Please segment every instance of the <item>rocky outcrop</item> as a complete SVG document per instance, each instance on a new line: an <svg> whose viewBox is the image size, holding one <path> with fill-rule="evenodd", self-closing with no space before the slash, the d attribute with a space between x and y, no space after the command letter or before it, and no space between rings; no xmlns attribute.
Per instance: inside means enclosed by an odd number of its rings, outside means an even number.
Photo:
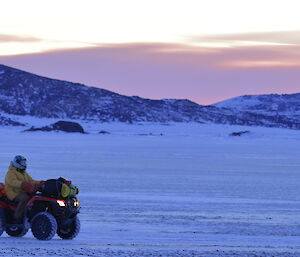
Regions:
<svg viewBox="0 0 300 257"><path fill-rule="evenodd" d="M51 125L50 123L50 125L38 128L32 127L30 129L24 130L29 132L34 131L62 131L72 133L85 133L85 132L81 125L78 123L66 121L59 121Z"/></svg>

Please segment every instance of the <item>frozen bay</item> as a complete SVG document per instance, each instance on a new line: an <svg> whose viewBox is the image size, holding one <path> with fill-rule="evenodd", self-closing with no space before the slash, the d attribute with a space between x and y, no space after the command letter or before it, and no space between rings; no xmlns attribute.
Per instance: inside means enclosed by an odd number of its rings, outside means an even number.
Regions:
<svg viewBox="0 0 300 257"><path fill-rule="evenodd" d="M0 239L2 246L0 256L30 256L34 253L40 256L151 256L218 256L265 256L300 256L300 162L299 131L284 129L193 124L157 125L91 124L83 124L89 134L76 134L37 132L23 133L20 128L0 128L0 167L4 178L9 161L16 154L26 155L29 162L28 172L35 178L40 179L54 178L61 176L71 179L80 189L82 231L76 239L67 242L57 238L47 242L38 241L29 233L23 238L8 238L4 233ZM238 137L229 136L233 131L250 130L249 134ZM97 134L101 130L107 130L112 134Z"/></svg>

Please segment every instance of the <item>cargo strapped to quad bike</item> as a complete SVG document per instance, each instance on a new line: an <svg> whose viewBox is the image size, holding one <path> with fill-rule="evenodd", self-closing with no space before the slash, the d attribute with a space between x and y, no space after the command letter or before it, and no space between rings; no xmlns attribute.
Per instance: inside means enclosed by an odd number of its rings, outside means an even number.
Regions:
<svg viewBox="0 0 300 257"><path fill-rule="evenodd" d="M42 191L42 195L46 196L57 197L67 198L70 197L75 197L79 192L78 188L70 183L72 182L70 181L69 181L61 177L58 179L50 179L45 182L41 191Z"/></svg>

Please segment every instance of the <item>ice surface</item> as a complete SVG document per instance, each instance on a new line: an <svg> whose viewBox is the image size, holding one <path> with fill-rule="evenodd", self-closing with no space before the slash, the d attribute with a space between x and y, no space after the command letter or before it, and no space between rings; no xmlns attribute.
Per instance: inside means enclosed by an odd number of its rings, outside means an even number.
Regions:
<svg viewBox="0 0 300 257"><path fill-rule="evenodd" d="M90 134L83 135L51 132L21 132L19 128L0 128L0 167L3 179L9 162L14 155L21 154L28 158L30 174L38 180L63 176L72 180L81 190L79 196L82 206L80 217L82 224L82 230L76 239L69 241L62 240L57 237L50 241L45 242L36 240L30 232L23 238L10 238L4 233L0 239L1 245L0 256L177 256L300 256L300 135L299 131L292 130L216 125L186 124L178 125L140 125L81 123ZM239 137L228 136L230 133L248 129L252 133ZM51 124L50 120L36 121L37 124ZM97 134L101 129L112 133L107 135Z"/></svg>

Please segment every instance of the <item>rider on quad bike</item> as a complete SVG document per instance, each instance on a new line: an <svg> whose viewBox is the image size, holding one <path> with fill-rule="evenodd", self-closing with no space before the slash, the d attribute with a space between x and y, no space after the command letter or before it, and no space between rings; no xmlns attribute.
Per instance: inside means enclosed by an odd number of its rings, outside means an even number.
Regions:
<svg viewBox="0 0 300 257"><path fill-rule="evenodd" d="M26 158L16 156L12 162L6 177L5 190L4 189L4 184L0 182L0 236L5 230L8 235L16 237L24 236L30 227L34 236L40 240L50 240L56 234L63 239L73 239L79 233L80 227L80 222L77 215L80 209L80 204L76 196L79 192L78 188L71 184L71 182L63 178L55 179L50 179L46 181L34 181L25 170L21 171L16 170L26 166ZM21 203L24 208L18 213ZM19 195L23 195L22 197L18 198Z"/></svg>
<svg viewBox="0 0 300 257"><path fill-rule="evenodd" d="M27 161L25 157L21 155L17 155L11 162L7 173L5 179L5 189L8 200L14 201L18 203L16 210L14 214L15 223L23 223L24 216L24 212L26 205L30 198L30 194L34 193L41 187L44 182L33 180L31 176L26 172L27 165Z"/></svg>

